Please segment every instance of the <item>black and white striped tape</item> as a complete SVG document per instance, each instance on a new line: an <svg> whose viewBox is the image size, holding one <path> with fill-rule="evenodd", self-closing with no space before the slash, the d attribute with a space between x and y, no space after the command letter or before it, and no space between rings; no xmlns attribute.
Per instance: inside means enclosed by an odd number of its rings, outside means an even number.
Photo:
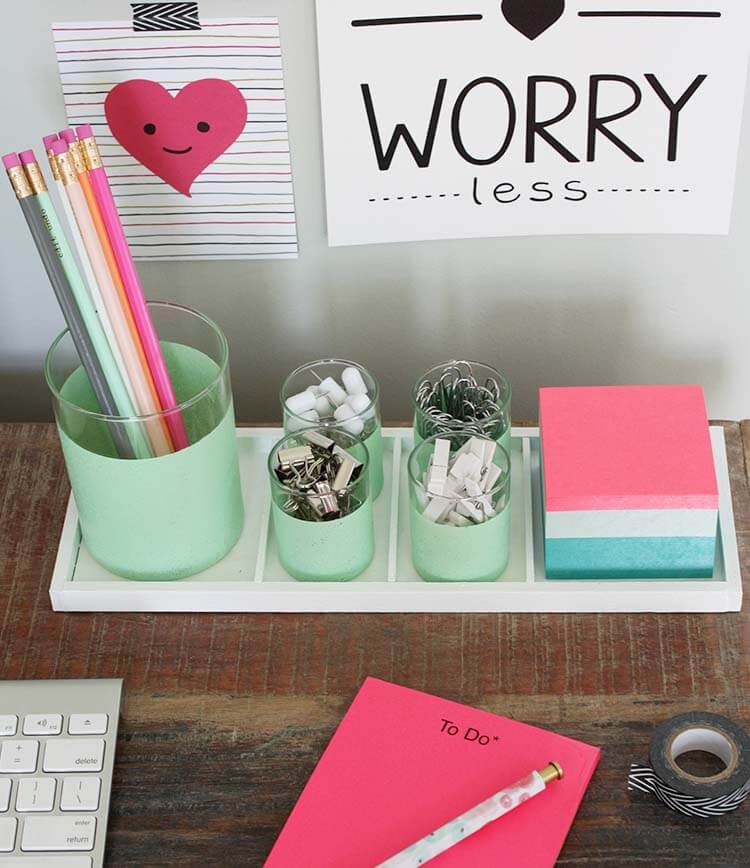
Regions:
<svg viewBox="0 0 750 868"><path fill-rule="evenodd" d="M750 738L744 730L725 717L705 712L691 712L670 719L658 727L650 746L650 764L632 763L628 779L628 790L652 794L674 811L693 817L707 818L724 815L737 809L750 795ZM698 777L683 770L676 761L680 755L691 751L703 751L717 756L725 766L722 771L710 777Z"/></svg>
<svg viewBox="0 0 750 868"><path fill-rule="evenodd" d="M133 30L137 32L152 31L201 30L198 14L198 2L143 2L141 3L131 3L133 14Z"/></svg>
<svg viewBox="0 0 750 868"><path fill-rule="evenodd" d="M727 814L737 809L750 795L750 781L742 787L726 796L714 798L701 798L680 792L661 780L650 766L632 763L628 780L628 790L653 794L674 811L690 816L706 818Z"/></svg>

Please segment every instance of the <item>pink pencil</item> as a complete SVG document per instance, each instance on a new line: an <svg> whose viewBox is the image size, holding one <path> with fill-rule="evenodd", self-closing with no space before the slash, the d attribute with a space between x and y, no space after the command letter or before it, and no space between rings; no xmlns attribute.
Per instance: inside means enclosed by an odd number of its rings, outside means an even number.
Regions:
<svg viewBox="0 0 750 868"><path fill-rule="evenodd" d="M82 144L91 183L97 201L110 239L117 264L162 408L165 411L176 407L177 403L171 382L130 251L119 217L99 151L90 124L76 126L76 132ZM175 450L187 447L189 443L181 413L177 409L165 415Z"/></svg>

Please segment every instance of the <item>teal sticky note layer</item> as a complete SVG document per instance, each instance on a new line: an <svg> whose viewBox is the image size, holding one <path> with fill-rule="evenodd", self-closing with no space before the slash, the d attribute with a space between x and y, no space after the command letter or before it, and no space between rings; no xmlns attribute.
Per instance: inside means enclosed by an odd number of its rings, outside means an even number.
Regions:
<svg viewBox="0 0 750 868"><path fill-rule="evenodd" d="M650 578L709 578L713 575L716 541L715 537L653 537L645 538L632 537L628 538L595 538L551 539L545 540L545 565L547 579L627 579Z"/></svg>

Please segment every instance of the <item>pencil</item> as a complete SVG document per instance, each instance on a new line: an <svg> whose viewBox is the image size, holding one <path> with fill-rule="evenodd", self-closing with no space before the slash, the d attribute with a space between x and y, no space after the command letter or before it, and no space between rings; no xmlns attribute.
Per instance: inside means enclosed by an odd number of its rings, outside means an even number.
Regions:
<svg viewBox="0 0 750 868"><path fill-rule="evenodd" d="M142 414L161 413L161 406L141 342L104 223L89 178L81 145L72 129L60 130L59 138L67 142L73 169L77 176L106 266L111 282L100 283L105 302L118 337L118 341L123 348L130 347L135 356L140 374L132 370L131 379L140 396L136 401ZM174 451L172 441L164 418L160 415L158 422L162 433L151 432L150 438L156 455ZM123 349L125 356L130 359L129 364L133 365L132 354ZM137 384L145 384L149 396L141 393L143 388ZM114 296L109 288L114 286Z"/></svg>
<svg viewBox="0 0 750 868"><path fill-rule="evenodd" d="M72 155L65 141L59 140L51 145L52 157L51 164L60 176L64 190L61 194L68 203L81 238L84 254L91 264L95 280L95 301L100 314L104 313L112 331L112 338L122 361L124 378L133 391L133 402L139 415L147 416L159 412L159 408L153 403L144 372L132 342L132 337L122 316L118 297L103 255L86 201L73 165ZM146 432L153 454L158 456L172 453L171 445L165 436L159 419L144 419Z"/></svg>
<svg viewBox="0 0 750 868"><path fill-rule="evenodd" d="M16 154L12 153L1 157L38 251L48 275L80 359L102 411L109 416L119 416L120 412L77 305L63 262L71 256L67 243L61 235L58 222L45 192L41 201L36 191L46 187L40 173L34 180L33 187ZM135 458L135 452L121 423L110 421L108 427L117 453L123 458Z"/></svg>
<svg viewBox="0 0 750 868"><path fill-rule="evenodd" d="M165 413L173 444L176 450L185 448L189 443L182 416L178 408L171 381L141 287L139 279L121 223L97 145L90 125L83 125L76 128L79 139L82 143L90 180L105 224L138 331L140 336L162 409Z"/></svg>
<svg viewBox="0 0 750 868"><path fill-rule="evenodd" d="M134 416L137 412L135 398L113 330L108 314L104 307L99 288L83 239L81 229L74 213L71 200L66 194L63 180L56 162L50 159L50 165L54 179L58 187L59 198L71 238L72 238L85 285L88 291L89 297L97 314L116 367L120 373L127 395L127 401L119 408L123 416ZM138 458L146 458L154 456L152 451L140 432L133 427L131 437ZM60 142L51 142L49 137L45 137L44 142L49 155L54 147L59 147ZM29 159L33 161L33 152L24 152L18 155L22 162Z"/></svg>
<svg viewBox="0 0 750 868"><path fill-rule="evenodd" d="M524 778L496 793L492 796L429 834L380 864L375 868L417 868L469 837L526 801L544 791L548 784L563 777L563 771L557 762L551 762L540 771L533 771ZM497 864L503 864L500 856Z"/></svg>

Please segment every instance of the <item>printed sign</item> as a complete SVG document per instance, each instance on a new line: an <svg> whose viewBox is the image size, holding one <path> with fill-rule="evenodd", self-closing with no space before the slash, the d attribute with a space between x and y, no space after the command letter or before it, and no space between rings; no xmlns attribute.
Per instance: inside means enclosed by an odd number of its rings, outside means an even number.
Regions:
<svg viewBox="0 0 750 868"><path fill-rule="evenodd" d="M317 0L318 35L329 242L334 245L444 238L569 233L727 233L729 226L746 77L750 3L717 0L475 0Z"/></svg>

